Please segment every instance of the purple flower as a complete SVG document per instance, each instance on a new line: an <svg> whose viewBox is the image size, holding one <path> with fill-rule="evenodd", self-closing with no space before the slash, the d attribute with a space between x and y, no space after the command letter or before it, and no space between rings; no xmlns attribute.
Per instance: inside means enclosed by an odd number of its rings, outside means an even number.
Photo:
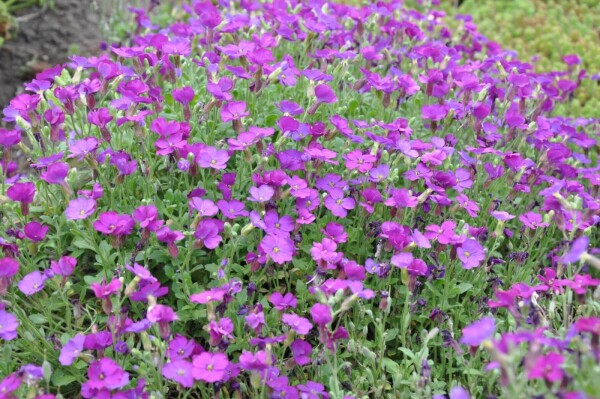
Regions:
<svg viewBox="0 0 600 399"><path fill-rule="evenodd" d="M246 199L252 202L268 202L273 196L275 192L273 188L268 185L262 185L259 187L251 187L249 191L251 196Z"/></svg>
<svg viewBox="0 0 600 399"><path fill-rule="evenodd" d="M462 332L463 334L460 340L460 343L471 346L478 346L486 340L490 339L493 335L495 331L495 321L493 317L485 317L471 324L463 329Z"/></svg>
<svg viewBox="0 0 600 399"><path fill-rule="evenodd" d="M426 120L439 121L446 117L448 113L448 107L443 105L435 104L431 105L426 105L422 107L422 118Z"/></svg>
<svg viewBox="0 0 600 399"><path fill-rule="evenodd" d="M282 317L282 321L289 326L300 335L306 335L312 328L312 324L308 319L304 318L292 313L293 314L284 314Z"/></svg>
<svg viewBox="0 0 600 399"><path fill-rule="evenodd" d="M64 180L68 174L69 170L68 164L61 162L57 162L49 165L44 172L41 173L40 178L50 184L57 184L59 185L64 183Z"/></svg>
<svg viewBox="0 0 600 399"><path fill-rule="evenodd" d="M172 93L174 100L184 105L186 105L190 103L194 98L195 93L194 92L193 88L189 86L185 86L180 89L174 89L173 88Z"/></svg>
<svg viewBox="0 0 600 399"><path fill-rule="evenodd" d="M266 235L261 242L260 246L265 253L276 263L281 264L292 260L292 257L295 251L295 246L292 240L288 237L279 234L277 235Z"/></svg>
<svg viewBox="0 0 600 399"><path fill-rule="evenodd" d="M218 150L213 147L208 146L203 150L201 151L198 158L198 162L201 168L210 168L220 170L225 169L227 165L227 162L230 158L226 150Z"/></svg>
<svg viewBox="0 0 600 399"><path fill-rule="evenodd" d="M267 360L268 353L262 350L254 354L248 351L243 351L239 358L239 364L242 369L250 371L254 370L259 371L266 370L269 366Z"/></svg>
<svg viewBox="0 0 600 399"><path fill-rule="evenodd" d="M222 240L222 237L219 235L223 229L223 222L215 219L204 219L200 221L194 234L194 237L198 240L202 242L204 246L209 249L213 249L217 247Z"/></svg>
<svg viewBox="0 0 600 399"><path fill-rule="evenodd" d="M45 237L50 227L42 225L35 221L27 223L24 227L24 232L26 237L32 241L37 242L42 241Z"/></svg>
<svg viewBox="0 0 600 399"><path fill-rule="evenodd" d="M457 255L462 262L463 268L467 269L471 269L476 267L480 265L485 258L485 253L483 248L476 239L467 239L457 250Z"/></svg>
<svg viewBox="0 0 600 399"><path fill-rule="evenodd" d="M180 335L176 335L176 337L169 342L169 357L172 361L175 360L183 360L189 358L196 349L197 345L193 339L189 339L189 340L185 337Z"/></svg>
<svg viewBox="0 0 600 399"><path fill-rule="evenodd" d="M16 397L11 394L17 390L22 383L22 378L17 372L10 374L0 381L0 393L3 399L12 399Z"/></svg>
<svg viewBox="0 0 600 399"><path fill-rule="evenodd" d="M169 323L178 320L178 317L171 307L163 305L158 304L151 307L147 314L148 320L159 325L160 334L163 339L167 339L170 335L170 330Z"/></svg>
<svg viewBox="0 0 600 399"><path fill-rule="evenodd" d="M333 319L331 311L331 308L327 305L319 303L316 303L311 307L310 312L312 319L316 324L320 326L324 326L330 323Z"/></svg>
<svg viewBox="0 0 600 399"><path fill-rule="evenodd" d="M249 116L249 112L246 109L246 103L242 101L231 101L224 105L220 112L222 122L234 121Z"/></svg>
<svg viewBox="0 0 600 399"><path fill-rule="evenodd" d="M125 372L115 361L109 358L101 358L101 359L91 364L88 369L88 374L89 380L82 385L82 390L87 389L101 389L105 388L111 390L122 388L129 383L129 373Z"/></svg>
<svg viewBox="0 0 600 399"><path fill-rule="evenodd" d="M98 298L107 298L116 293L120 291L121 287L121 281L115 277L110 283L106 284L105 280L101 283L93 283L89 286L93 291L97 299Z"/></svg>
<svg viewBox="0 0 600 399"><path fill-rule="evenodd" d="M568 264L577 262L586 251L589 244L589 238L583 234L582 236L573 241L570 248L569 252L562 256L562 261Z"/></svg>
<svg viewBox="0 0 600 399"><path fill-rule="evenodd" d="M66 366L71 365L80 354L84 347L85 335L81 334L77 334L72 338L62 347L59 358L61 365Z"/></svg>
<svg viewBox="0 0 600 399"><path fill-rule="evenodd" d="M242 201L234 200L227 201L225 200L219 200L217 204L218 207L221 211L224 216L229 219L235 219L239 217L244 217L249 215L249 212L245 210L245 205Z"/></svg>
<svg viewBox="0 0 600 399"><path fill-rule="evenodd" d="M336 103L337 99L335 92L326 84L320 84L315 87L315 94L318 103Z"/></svg>
<svg viewBox="0 0 600 399"><path fill-rule="evenodd" d="M210 383L221 381L225 380L226 371L230 364L229 360L225 354L219 353L214 354L209 352L204 352L193 358L193 363L192 374L194 379Z"/></svg>
<svg viewBox="0 0 600 399"><path fill-rule="evenodd" d="M329 191L329 195L324 199L325 207L330 210L333 215L341 218L345 218L350 210L354 209L355 205L354 199L348 197L344 197L343 191L339 189L333 189Z"/></svg>
<svg viewBox="0 0 600 399"><path fill-rule="evenodd" d="M201 217L210 217L216 215L220 209L214 204L214 202L208 199L202 199L198 197L192 197L189 201L189 206L190 210L196 210Z"/></svg>
<svg viewBox="0 0 600 399"><path fill-rule="evenodd" d="M77 259L69 256L63 256L57 261L51 261L51 270L55 275L68 276L72 274L77 264Z"/></svg>
<svg viewBox="0 0 600 399"><path fill-rule="evenodd" d="M69 148L70 154L67 158L76 158L80 161L82 161L86 155L90 154L96 151L100 142L94 137L86 137L86 138L79 140L74 141Z"/></svg>
<svg viewBox="0 0 600 399"><path fill-rule="evenodd" d="M186 388L191 388L194 383L193 370L192 363L188 361L182 360L172 360L163 366L162 372L163 376L178 383Z"/></svg>
<svg viewBox="0 0 600 399"><path fill-rule="evenodd" d="M18 285L19 290L26 295L30 296L44 289L44 285L47 278L45 275L38 271L34 271L26 275L25 275Z"/></svg>
<svg viewBox="0 0 600 399"><path fill-rule="evenodd" d="M25 183L16 183L10 187L8 189L6 193L9 198L14 201L19 202L23 204L28 204L33 202L36 191L35 185L29 181Z"/></svg>
<svg viewBox="0 0 600 399"><path fill-rule="evenodd" d="M67 220L78 220L85 219L92 215L96 210L96 200L89 198L78 198L70 201L65 213Z"/></svg>
<svg viewBox="0 0 600 399"><path fill-rule="evenodd" d="M19 323L17 318L12 314L5 311L4 309L0 308L0 338L4 340L11 340L17 337L17 330ZM0 388L1 390L2 385L0 383ZM0 391L0 393L4 392L0 390Z"/></svg>
<svg viewBox="0 0 600 399"><path fill-rule="evenodd" d="M308 380L306 384L302 384L296 385L301 393L302 391L302 399L315 399L328 398L328 395L323 384Z"/></svg>
<svg viewBox="0 0 600 399"><path fill-rule="evenodd" d="M561 367L564 361L563 356L555 352L551 352L546 355L543 355L538 358L535 363L529 371L528 375L528 379L544 379L548 382L551 383L562 380L564 376L564 373Z"/></svg>
<svg viewBox="0 0 600 399"><path fill-rule="evenodd" d="M161 220L159 220L158 212L157 208L153 205L149 205L145 206L141 206L135 209L133 213L133 217L135 221L139 222L141 228L146 229L150 231L156 231L161 227L164 222Z"/></svg>
<svg viewBox="0 0 600 399"><path fill-rule="evenodd" d="M539 227L548 227L549 223L544 223L543 220L542 215L534 212L527 212L519 216L519 220L527 227L532 229L536 229Z"/></svg>
<svg viewBox="0 0 600 399"><path fill-rule="evenodd" d="M0 258L0 278L10 278L14 276L18 272L19 266L19 262L14 259L7 257L3 258Z"/></svg>
<svg viewBox="0 0 600 399"><path fill-rule="evenodd" d="M135 225L135 221L130 215L124 214L119 214L113 211L104 212L99 215L99 219L93 224L95 230L106 235L119 236L130 235Z"/></svg>
<svg viewBox="0 0 600 399"><path fill-rule="evenodd" d="M296 339L290 346L294 359L297 364L301 366L310 363L311 361L312 346L307 342L301 339Z"/></svg>
<svg viewBox="0 0 600 399"><path fill-rule="evenodd" d="M287 293L283 295L279 292L273 292L269 297L269 302L272 303L274 308L282 312L289 308L295 308L297 305L297 300L295 296L291 293Z"/></svg>

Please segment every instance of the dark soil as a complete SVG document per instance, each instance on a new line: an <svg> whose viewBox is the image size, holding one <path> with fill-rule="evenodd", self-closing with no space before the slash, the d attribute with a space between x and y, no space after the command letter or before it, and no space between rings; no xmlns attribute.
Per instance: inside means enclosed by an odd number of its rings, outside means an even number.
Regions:
<svg viewBox="0 0 600 399"><path fill-rule="evenodd" d="M56 64L67 62L70 49L76 46L77 54L82 55L96 53L99 47L100 38L98 13L92 8L92 0L55 0L53 6L46 9L32 8L17 16L19 20L18 29L10 40L6 41L0 48L0 109L3 109L14 95L23 90L22 85L34 78L37 73Z"/></svg>

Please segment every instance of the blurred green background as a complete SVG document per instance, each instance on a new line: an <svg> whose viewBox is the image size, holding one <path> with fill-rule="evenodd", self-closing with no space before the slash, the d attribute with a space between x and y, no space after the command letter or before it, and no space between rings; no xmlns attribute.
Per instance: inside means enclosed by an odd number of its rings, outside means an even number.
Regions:
<svg viewBox="0 0 600 399"><path fill-rule="evenodd" d="M533 57L540 56L535 65L536 71L543 72L566 69L566 65L561 59L568 54L578 54L583 62L578 68L586 69L588 78L600 72L600 0L441 0L442 7L448 14L447 24L456 28L459 24L453 17L459 14L468 14L473 16L473 21L478 27L480 32L492 40L497 42L505 48L516 50L521 60L528 61ZM574 99L570 103L559 105L554 113L562 115L600 118L600 82L586 79L575 93Z"/></svg>

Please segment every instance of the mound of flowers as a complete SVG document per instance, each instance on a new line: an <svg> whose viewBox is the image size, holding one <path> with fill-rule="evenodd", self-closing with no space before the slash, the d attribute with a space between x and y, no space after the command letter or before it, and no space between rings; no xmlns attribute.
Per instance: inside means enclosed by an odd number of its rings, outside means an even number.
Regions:
<svg viewBox="0 0 600 399"><path fill-rule="evenodd" d="M9 128L0 130L1 165L0 182L0 398L277 398L532 397L587 398L600 393L600 267L597 225L600 219L599 121L549 116L555 104L568 100L580 83L573 71L540 74L479 33L468 17L457 34L445 27L444 13L434 8L407 9L400 1L354 6L319 1L247 1L219 3L196 1L176 7L165 5L150 10L132 9L137 24L129 41L97 57L72 57L71 63L41 72L3 112Z"/></svg>

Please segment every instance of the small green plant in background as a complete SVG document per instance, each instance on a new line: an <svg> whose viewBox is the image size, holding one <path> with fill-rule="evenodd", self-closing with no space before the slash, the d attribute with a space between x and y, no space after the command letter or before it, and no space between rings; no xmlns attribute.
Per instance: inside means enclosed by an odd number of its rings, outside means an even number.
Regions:
<svg viewBox="0 0 600 399"><path fill-rule="evenodd" d="M598 80L589 79L600 71L600 3L596 0L496 0L490 1L466 0L461 2L441 2L451 18L461 13L471 15L480 32L495 42L501 43L503 47L517 51L519 58L525 61L534 60L537 72L545 72L566 69L567 65L563 61L564 56L575 53L581 57L582 63L575 67L587 70L588 79L584 80L571 101L557 107L556 114L590 117L599 117Z"/></svg>
<svg viewBox="0 0 600 399"><path fill-rule="evenodd" d="M19 12L35 6L52 6L54 1L55 0L0 0L0 47L4 42L5 40L10 39L12 33L18 26L18 18L15 18L15 14Z"/></svg>

